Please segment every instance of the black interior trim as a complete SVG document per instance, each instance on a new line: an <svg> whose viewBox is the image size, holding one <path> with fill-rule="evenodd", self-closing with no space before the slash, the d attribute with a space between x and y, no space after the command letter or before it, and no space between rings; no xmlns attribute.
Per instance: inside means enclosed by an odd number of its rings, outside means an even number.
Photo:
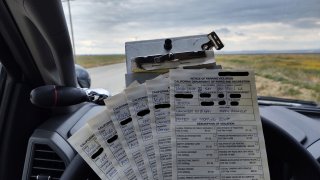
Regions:
<svg viewBox="0 0 320 180"><path fill-rule="evenodd" d="M78 153L66 169L60 179L61 180L88 180L86 179L94 180L98 180L100 179L96 174L83 159Z"/></svg>
<svg viewBox="0 0 320 180"><path fill-rule="evenodd" d="M41 85L43 84L43 80L40 75L38 68L36 66L23 38L22 38L21 34L17 28L16 24L7 8L7 6L4 1L0 1L0 59L2 63L6 68L7 72L18 81L22 81L27 82L35 86Z"/></svg>
<svg viewBox="0 0 320 180"><path fill-rule="evenodd" d="M16 23L33 58L34 62L38 68L42 78L46 84L49 84L65 86L76 87L75 71L72 47L63 10L62 5L60 0L48 0L44 1L32 0L6 0L7 5Z"/></svg>
<svg viewBox="0 0 320 180"><path fill-rule="evenodd" d="M6 82L3 98L1 101L0 118L0 160L0 167L6 167L4 168L0 168L0 179L21 179L22 175L28 140L35 128L40 124L46 120L49 114L47 110L37 108L31 104L29 100L30 86L20 83L15 82L9 75Z"/></svg>
<svg viewBox="0 0 320 180"><path fill-rule="evenodd" d="M0 62L0 99L1 100L3 98L4 88L1 88L2 87L4 87L6 81L7 75L7 73L5 67L4 68Z"/></svg>
<svg viewBox="0 0 320 180"><path fill-rule="evenodd" d="M263 129L265 140L267 152L269 168L271 177L272 180L288 180L292 179L299 180L318 180L320 177L320 165L312 155L296 140L290 135L272 122L266 119L262 118Z"/></svg>

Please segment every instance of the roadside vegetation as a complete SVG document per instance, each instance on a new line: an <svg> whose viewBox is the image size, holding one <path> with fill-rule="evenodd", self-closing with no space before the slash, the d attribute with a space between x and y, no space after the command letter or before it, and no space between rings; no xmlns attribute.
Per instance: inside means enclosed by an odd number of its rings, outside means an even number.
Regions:
<svg viewBox="0 0 320 180"><path fill-rule="evenodd" d="M256 83L258 95L263 96L270 96L313 101L320 103L320 54L265 54L263 55L216 55L216 62L225 69L250 69L255 71L256 77ZM76 57L76 63L77 63L87 68L113 64L125 62L125 55L81 55Z"/></svg>
<svg viewBox="0 0 320 180"><path fill-rule="evenodd" d="M77 55L76 58L76 63L86 68L96 67L101 66L108 65L125 62L125 56L123 55Z"/></svg>
<svg viewBox="0 0 320 180"><path fill-rule="evenodd" d="M255 71L256 77L256 84L259 95L266 96L272 96L306 100L320 102L320 54L267 54L265 55L217 55L216 60L218 65L219 63L224 68L235 69L250 69Z"/></svg>

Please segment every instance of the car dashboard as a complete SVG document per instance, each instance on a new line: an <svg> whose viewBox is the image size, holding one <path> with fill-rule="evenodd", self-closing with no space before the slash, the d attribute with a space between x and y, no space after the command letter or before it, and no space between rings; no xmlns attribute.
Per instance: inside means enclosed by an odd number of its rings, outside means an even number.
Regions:
<svg viewBox="0 0 320 180"><path fill-rule="evenodd" d="M35 130L29 141L25 161L23 175L22 179L37 179L37 176L44 174L50 176L52 180L59 179L65 170L77 153L66 140L79 129L91 118L96 114L104 110L105 106L101 106L91 103L82 103L73 113L58 115L48 120ZM289 104L275 102L271 103L259 99L259 109L261 118L266 121L270 121L292 136L295 139L302 144L319 163L320 161L320 112L317 106L306 105L308 106L294 104L294 106L288 106Z"/></svg>

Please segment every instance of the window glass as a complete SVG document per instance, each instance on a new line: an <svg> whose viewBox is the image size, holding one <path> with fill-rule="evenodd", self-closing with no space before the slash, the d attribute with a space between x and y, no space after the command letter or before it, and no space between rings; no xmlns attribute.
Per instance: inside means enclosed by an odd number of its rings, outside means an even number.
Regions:
<svg viewBox="0 0 320 180"><path fill-rule="evenodd" d="M77 62L87 67L99 66L114 63L123 62L124 56L124 42L129 41L161 38L190 35L205 34L214 30L225 44L223 51L216 51L216 62L226 68L246 68L255 69L258 93L262 96L268 96L315 101L320 102L320 13L320 5L319 0L270 0L266 1L254 0L239 1L235 0L227 0L219 1L205 0L201 1L195 0L108 0L80 0L68 1L64 0L63 5L68 25L71 31L70 14L71 9L72 24Z"/></svg>

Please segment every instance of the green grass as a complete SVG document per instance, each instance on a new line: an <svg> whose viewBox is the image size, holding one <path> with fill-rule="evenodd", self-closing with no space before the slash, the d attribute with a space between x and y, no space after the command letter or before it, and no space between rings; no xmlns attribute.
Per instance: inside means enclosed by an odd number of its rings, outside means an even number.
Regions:
<svg viewBox="0 0 320 180"><path fill-rule="evenodd" d="M77 55L76 58L76 63L86 68L96 67L101 66L125 62L125 56L123 55Z"/></svg>
<svg viewBox="0 0 320 180"><path fill-rule="evenodd" d="M247 69L251 69L255 71L256 75L278 82L291 85L297 87L286 90L288 95L293 97L302 93L297 89L297 88L301 88L306 89L312 91L315 96L313 97L309 97L308 100L314 100L320 102L320 54L269 54L265 55L218 55L216 58L217 63L222 65L222 67L227 68Z"/></svg>
<svg viewBox="0 0 320 180"><path fill-rule="evenodd" d="M295 96L301 94L301 91L297 89L292 88L288 88L286 93L291 96Z"/></svg>

